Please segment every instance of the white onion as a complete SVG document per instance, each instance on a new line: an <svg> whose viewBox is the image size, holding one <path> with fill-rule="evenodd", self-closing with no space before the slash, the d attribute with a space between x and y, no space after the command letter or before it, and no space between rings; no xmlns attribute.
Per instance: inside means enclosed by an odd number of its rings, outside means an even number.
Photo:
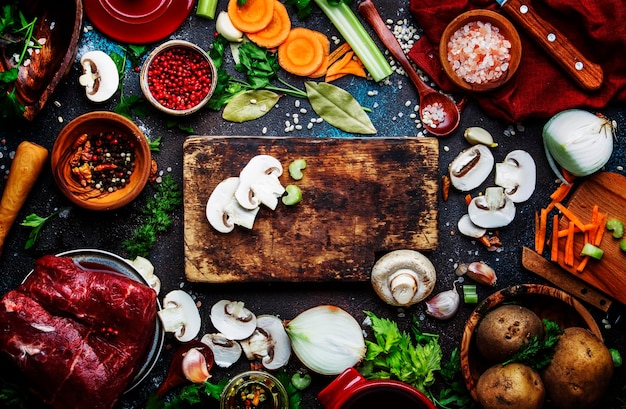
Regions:
<svg viewBox="0 0 626 409"><path fill-rule="evenodd" d="M328 305L321 305L302 312L292 320L287 323L285 327L291 341L292 349L301 362L311 370L323 375L336 375L341 373L346 369L355 365L362 360L366 352L366 347L361 327L351 315L339 307Z"/></svg>
<svg viewBox="0 0 626 409"><path fill-rule="evenodd" d="M569 109L556 114L546 123L543 129L543 139L548 161L551 167L560 179L564 179L556 164L575 176L587 176L601 169L610 159L613 149L614 128L608 119L580 109Z"/></svg>

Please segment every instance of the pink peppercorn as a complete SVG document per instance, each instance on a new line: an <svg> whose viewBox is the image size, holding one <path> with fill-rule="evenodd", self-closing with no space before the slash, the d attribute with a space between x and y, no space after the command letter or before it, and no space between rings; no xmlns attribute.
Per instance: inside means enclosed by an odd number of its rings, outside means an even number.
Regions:
<svg viewBox="0 0 626 409"><path fill-rule="evenodd" d="M158 102L165 107L174 110L185 110L195 107L209 93L212 80L210 66L206 59L195 51L181 47L172 47L161 52L154 58L148 69L147 77L149 91Z"/></svg>

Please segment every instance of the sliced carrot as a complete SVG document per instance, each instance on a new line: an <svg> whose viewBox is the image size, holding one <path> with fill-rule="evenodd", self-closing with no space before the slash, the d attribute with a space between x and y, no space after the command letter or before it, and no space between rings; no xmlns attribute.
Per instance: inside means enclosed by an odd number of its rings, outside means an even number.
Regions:
<svg viewBox="0 0 626 409"><path fill-rule="evenodd" d="M247 36L250 40L261 47L272 48L278 47L281 44L287 39L291 29L291 21L286 7L278 0L274 0L273 14L271 19L267 26L260 30L255 32L248 33Z"/></svg>
<svg viewBox="0 0 626 409"><path fill-rule="evenodd" d="M597 228L595 236L594 235L592 243L596 246L600 246L605 231L604 227L608 219L608 215L605 213L599 213L597 222L598 228Z"/></svg>
<svg viewBox="0 0 626 409"><path fill-rule="evenodd" d="M329 66L330 50L330 41L326 35L320 32L314 31L315 34L322 45L324 53L324 57L322 63L318 68L318 69L309 75L310 78L319 78L324 76L327 72Z"/></svg>
<svg viewBox="0 0 626 409"><path fill-rule="evenodd" d="M576 270L578 273L582 273L586 267L588 263L590 257L588 256L583 256L583 257L580 262L576 268Z"/></svg>
<svg viewBox="0 0 626 409"><path fill-rule="evenodd" d="M472 198L470 194L467 194L465 197L466 206L467 204L469 207L470 202L471 204Z"/></svg>
<svg viewBox="0 0 626 409"><path fill-rule="evenodd" d="M344 54L352 49L348 42L344 42L346 43L343 43L330 53L328 63L329 65L334 63L341 58Z"/></svg>
<svg viewBox="0 0 626 409"><path fill-rule="evenodd" d="M575 223L571 219L568 223L568 235L566 240L565 249L564 261L565 265L572 267L574 263L574 231Z"/></svg>
<svg viewBox="0 0 626 409"><path fill-rule="evenodd" d="M553 215L552 231L551 248L551 261L555 261L554 262L558 261L558 252L559 248L558 243L559 243L558 230L558 215Z"/></svg>
<svg viewBox="0 0 626 409"><path fill-rule="evenodd" d="M539 213L539 219L537 223L538 228L536 232L536 251L540 254L542 254L544 249L547 231L547 216L548 212L544 209L541 209Z"/></svg>
<svg viewBox="0 0 626 409"><path fill-rule="evenodd" d="M296 27L291 30L289 35L285 41L278 47L278 60L281 67L292 74L302 76L308 76L313 73L320 67L324 60L324 48L318 37L313 30L302 27Z"/></svg>
<svg viewBox="0 0 626 409"><path fill-rule="evenodd" d="M581 221L575 214L560 203L556 203L555 206L558 210L566 216L566 217L583 231L584 231L586 227L586 224Z"/></svg>
<svg viewBox="0 0 626 409"><path fill-rule="evenodd" d="M333 64L329 67L325 78L326 82L332 82L332 81L347 75L353 75L365 78L367 75L363 64L353 51L349 51L338 61Z"/></svg>
<svg viewBox="0 0 626 409"><path fill-rule="evenodd" d="M227 11L232 23L236 28L245 33L252 33L257 32L263 29L269 24L273 17L273 10L277 0L247 0L245 4L240 6L237 0L229 0Z"/></svg>
<svg viewBox="0 0 626 409"><path fill-rule="evenodd" d="M539 236L541 228L540 223L539 212L535 211L534 216L534 225L535 229L534 242L534 247L535 251L539 253Z"/></svg>

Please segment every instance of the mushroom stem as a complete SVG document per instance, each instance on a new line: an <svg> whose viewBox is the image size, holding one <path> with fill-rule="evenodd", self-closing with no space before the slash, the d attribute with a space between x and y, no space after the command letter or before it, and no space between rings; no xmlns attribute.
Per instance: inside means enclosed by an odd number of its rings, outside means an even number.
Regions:
<svg viewBox="0 0 626 409"><path fill-rule="evenodd" d="M401 269L390 276L389 284L393 298L398 304L405 304L409 303L414 295L417 291L419 284L417 275L412 271L408 269Z"/></svg>

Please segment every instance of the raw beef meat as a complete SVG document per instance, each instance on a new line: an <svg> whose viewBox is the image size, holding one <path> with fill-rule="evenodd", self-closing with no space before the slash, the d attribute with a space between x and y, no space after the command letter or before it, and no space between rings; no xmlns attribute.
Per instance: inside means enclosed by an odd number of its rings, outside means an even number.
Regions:
<svg viewBox="0 0 626 409"><path fill-rule="evenodd" d="M154 335L156 320L156 293L149 287L120 274L82 269L68 257L44 256L36 262L34 271L20 287L5 294L0 305L0 350L26 375L34 392L55 408L111 408L132 379L145 357Z"/></svg>

